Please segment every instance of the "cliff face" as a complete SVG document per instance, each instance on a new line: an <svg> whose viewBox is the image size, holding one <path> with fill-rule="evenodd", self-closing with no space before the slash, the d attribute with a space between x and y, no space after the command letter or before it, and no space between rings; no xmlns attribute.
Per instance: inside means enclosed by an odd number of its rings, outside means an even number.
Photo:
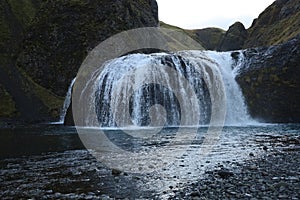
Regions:
<svg viewBox="0 0 300 200"><path fill-rule="evenodd" d="M17 65L24 70L37 83L46 88L48 88L54 93L58 95L63 96L67 90L69 84L76 75L79 68L88 51L92 49L102 41L113 35L122 31L145 26L157 26L158 20L156 8L150 3L154 1L140 1L126 0L118 1L113 4L109 0L95 1L74 1L49 1L42 6L29 30L24 42L23 49L19 55ZM143 7L143 10L138 9Z"/></svg>
<svg viewBox="0 0 300 200"><path fill-rule="evenodd" d="M237 78L237 80L241 87L249 108L250 113L253 117L263 121L276 123L281 122L300 122L300 108L299 104L300 100L300 81L299 77L300 71L300 34L297 37L285 43L278 45L269 47L248 49L244 51L245 61L240 69L240 73Z"/></svg>
<svg viewBox="0 0 300 200"><path fill-rule="evenodd" d="M268 46L278 44L285 42L294 37L300 34L300 5L299 0L277 0L271 5L254 21L252 25L248 30L249 36L245 42L244 47L245 48L261 46Z"/></svg>
<svg viewBox="0 0 300 200"><path fill-rule="evenodd" d="M0 118L18 119L33 122L57 119L64 100L64 96L71 81L76 75L77 71L88 52L106 38L122 31L134 28L158 25L158 8L155 0L119 0L114 2L106 0L93 1L85 0L64 0L60 1L52 0L45 1L39 0L2 0L0 4ZM296 76L299 72L299 49L294 46L299 45L300 23L300 7L299 0L277 0L271 5L255 20L250 28L246 31L241 23L234 23L227 32L216 28L210 28L198 30L184 30L177 27L172 27L185 32L203 45L206 49L223 51L285 43L276 47L252 49L245 52L247 63L238 79L250 108L252 115L259 118L265 118L271 122L300 121L298 104L299 98L299 80ZM165 24L163 26L171 28Z"/></svg>
<svg viewBox="0 0 300 200"><path fill-rule="evenodd" d="M120 0L113 3L107 0L95 1L84 0L80 1L76 0L68 0L58 1L54 0L44 1L32 1L5 0L0 2L0 58L1 62L0 69L0 98L2 107L0 107L0 117L18 118L27 121L48 120L52 118L57 118L63 102L64 96L71 81L76 75L77 71L88 52L102 41L113 35L122 31L140 27L158 26L158 11L156 0Z"/></svg>
<svg viewBox="0 0 300 200"><path fill-rule="evenodd" d="M262 12L257 19L254 20L250 28L246 30L242 27L243 25L236 23L230 27L220 44L217 50L222 51L235 50L240 49L244 49L253 47L268 46L274 45L286 42L300 34L300 7L299 0L277 0Z"/></svg>
<svg viewBox="0 0 300 200"><path fill-rule="evenodd" d="M33 82L15 67L15 61L20 50L20 45L24 37L26 30L30 25L40 5L38 1L25 1L9 0L5 1L0 1L0 59L1 63L0 68L0 86L1 90L0 95L0 118L19 118L23 120L31 121L33 116L37 117L34 119L41 119L46 117L45 112L48 115L55 114L55 109L53 110L49 107L53 106L57 106L57 102L63 101L61 99L57 98L43 88L40 87ZM41 102L46 99L49 99L47 103ZM43 95L43 98L39 99L39 95Z"/></svg>
<svg viewBox="0 0 300 200"><path fill-rule="evenodd" d="M262 13L253 23L248 32L249 35L243 46L244 48L264 46L260 48L249 49L245 51L246 61L241 69L241 73L237 79L242 89L252 116L267 122L300 122L300 109L299 105L300 99L300 91L299 87L300 83L299 75L300 71L300 7L299 0L277 0Z"/></svg>

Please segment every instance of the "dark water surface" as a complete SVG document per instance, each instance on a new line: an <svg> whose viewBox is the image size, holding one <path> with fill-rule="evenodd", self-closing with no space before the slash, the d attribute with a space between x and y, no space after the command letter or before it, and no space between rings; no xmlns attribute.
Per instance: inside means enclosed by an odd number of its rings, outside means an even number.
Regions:
<svg viewBox="0 0 300 200"><path fill-rule="evenodd" d="M295 124L273 125L266 124L257 126L231 127L224 127L219 139L208 156L200 157L195 149L201 148L204 134L208 128L199 128L195 141L182 141L178 146L189 145L186 152L165 169L150 173L128 173L110 169L96 159L84 148L74 127L65 127L58 125L39 125L27 127L18 127L11 129L0 129L0 199L26 198L75 199L81 198L85 199L126 198L166 198L174 191L180 190L197 180L205 171L218 164L230 167L251 158L250 154L258 156L264 153L259 142L265 138L286 135L300 135L300 125ZM147 141L140 145L150 147L164 145L156 141ZM106 133L112 141L117 130L111 130ZM175 129L166 129L168 137L171 137ZM145 161L145 166L149 165Z"/></svg>

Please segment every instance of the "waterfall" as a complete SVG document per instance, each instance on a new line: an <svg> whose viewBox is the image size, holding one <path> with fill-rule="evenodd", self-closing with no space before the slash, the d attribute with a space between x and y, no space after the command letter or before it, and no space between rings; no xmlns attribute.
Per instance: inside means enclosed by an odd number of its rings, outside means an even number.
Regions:
<svg viewBox="0 0 300 200"><path fill-rule="evenodd" d="M238 72L238 68L243 61L243 52L237 52L239 57L234 59L232 56L232 52L224 52L206 51L205 54L217 63L222 74L223 80L225 84L226 104L227 111L226 118L226 125L242 125L255 123L254 122L248 113L246 104L241 90L238 84L235 79Z"/></svg>
<svg viewBox="0 0 300 200"><path fill-rule="evenodd" d="M181 51L183 52L171 53L132 54L111 60L105 63L101 71L96 71L92 78L85 87L93 90L88 97L86 91L82 91L81 97L85 99L88 98L88 106L84 120L86 126L94 126L97 124L103 127L126 126L152 126L154 119L156 125L164 126L195 125L193 121L195 115L199 115L199 123L196 124L204 125L209 123L212 112L211 108L214 101L210 95L210 89L212 88L221 94L224 90L221 83L223 79L225 90L227 112L225 121L227 125L239 125L249 123L251 119L248 114L242 93L235 79L236 69L239 63L231 56L231 52L227 52L221 53L209 51ZM189 98L190 93L186 90L188 83L197 97L198 101L196 102ZM170 75L167 68L171 68L177 72L176 77ZM90 119L89 112L96 112L97 119ZM184 109L188 109L186 117L182 119ZM65 106L69 105L70 100L66 99ZM178 88L177 93L170 88ZM218 74L221 74L221 80L218 80ZM68 96L71 92L71 85L68 91ZM195 113L198 107L200 113ZM178 98L178 93L182 96ZM150 115L154 112L156 115Z"/></svg>
<svg viewBox="0 0 300 200"><path fill-rule="evenodd" d="M119 121L118 126L126 126L130 125L137 126L142 126L149 125L151 121L149 114L151 107L157 104L161 105L165 109L166 113L159 113L163 110L158 106L152 108L156 114L158 123L159 119L164 120L163 114L167 115L165 124L159 124L162 125L175 126L179 125L181 115L180 111L180 107L187 108L195 102L183 101L181 106L174 94L168 89L178 86L181 90L181 94L187 96L184 83L179 77L173 78L167 70L169 66L186 76L190 81L199 96L199 98L208 97L203 80L196 78L201 76L190 65L180 57L175 55L161 54L154 54L150 55L140 54L134 54L114 60L107 65L96 82L99 83L96 88L96 96L95 100L98 119L101 123L101 126L115 126L115 120ZM210 105L209 99L207 98L200 102L202 123L207 122ZM112 101L114 105L121 105L114 108L109 106ZM143 86L134 91L134 87L139 85ZM130 116L124 116L129 108ZM187 125L191 119L187 119L183 124ZM141 84L146 80L152 84ZM131 71L130 76L122 76ZM112 95L112 91L115 91L116 95ZM181 64L186 64L185 69ZM116 116L120 118L116 120Z"/></svg>
<svg viewBox="0 0 300 200"><path fill-rule="evenodd" d="M60 116L59 123L63 124L65 119L66 114L71 102L72 93L72 89L74 84L76 80L76 78L74 78L71 82L71 84L70 84L67 92L66 95L62 110L61 111Z"/></svg>

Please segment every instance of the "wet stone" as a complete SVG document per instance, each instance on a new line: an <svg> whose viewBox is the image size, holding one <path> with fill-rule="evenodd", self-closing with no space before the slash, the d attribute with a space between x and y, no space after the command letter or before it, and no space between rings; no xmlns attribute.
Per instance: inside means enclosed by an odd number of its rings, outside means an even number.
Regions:
<svg viewBox="0 0 300 200"><path fill-rule="evenodd" d="M117 169L112 169L112 175L117 176L118 176L123 172Z"/></svg>
<svg viewBox="0 0 300 200"><path fill-rule="evenodd" d="M227 169L222 169L217 172L217 173L220 177L224 179L228 178L235 175L234 174L234 173L230 171Z"/></svg>

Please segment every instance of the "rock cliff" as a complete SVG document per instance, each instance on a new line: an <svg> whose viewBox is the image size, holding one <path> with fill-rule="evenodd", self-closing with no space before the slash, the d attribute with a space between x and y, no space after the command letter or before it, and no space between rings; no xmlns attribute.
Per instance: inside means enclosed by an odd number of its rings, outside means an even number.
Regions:
<svg viewBox="0 0 300 200"><path fill-rule="evenodd" d="M250 28L246 29L241 22L237 22L230 26L228 30L226 31L216 28L208 28L192 30L183 30L196 40L203 45L204 48L209 50L226 51L250 48L253 47L267 46L274 45L286 42L300 34L300 7L299 0L277 0L264 10L253 22ZM172 28L172 26L163 24L167 27Z"/></svg>
<svg viewBox="0 0 300 200"><path fill-rule="evenodd" d="M244 26L241 22L237 22L230 26L229 28L225 35L222 37L218 45L219 45L217 48L218 51L229 51L233 50L242 49L243 47L244 42L247 38L248 37L248 33Z"/></svg>
<svg viewBox="0 0 300 200"><path fill-rule="evenodd" d="M252 48L244 51L245 59L238 75L237 80L241 87L247 103L250 113L253 117L265 122L279 123L282 122L300 122L300 108L299 104L300 100L300 80L299 76L300 72L300 34L298 36L283 44L273 46L260 48Z"/></svg>
<svg viewBox="0 0 300 200"><path fill-rule="evenodd" d="M85 0L80 1L76 0L66 0L58 1L54 0L44 1L39 0L37 1L29 0L25 1L11 0L5 0L0 2L0 79L0 118L9 118L33 122L58 119L58 116L63 103L64 97L71 80L76 76L77 71L88 52L102 41L113 35L122 31L140 27L158 26L158 10L156 0L119 0L114 2L106 0L93 1Z"/></svg>
<svg viewBox="0 0 300 200"><path fill-rule="evenodd" d="M287 41L297 36L300 32L300 4L299 0L276 0L273 4L269 6L266 10L261 13L257 19L255 19L252 25L248 30L249 36L246 40L243 47L245 48L263 46L268 46L282 43Z"/></svg>

